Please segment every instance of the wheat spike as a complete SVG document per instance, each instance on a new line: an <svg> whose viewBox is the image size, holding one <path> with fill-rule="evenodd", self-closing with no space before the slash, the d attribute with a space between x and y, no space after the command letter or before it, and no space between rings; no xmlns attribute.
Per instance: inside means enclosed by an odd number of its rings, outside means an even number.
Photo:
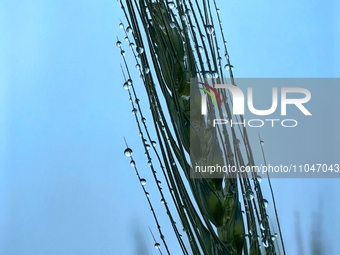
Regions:
<svg viewBox="0 0 340 255"><path fill-rule="evenodd" d="M267 201L263 198L258 175L245 173L226 176L221 175L216 178L190 178L195 166L208 165L229 165L239 168L246 165L254 166L255 164L246 129L238 127L225 127L213 129L209 118L222 118L222 114L227 114L229 118L239 122L244 121L242 116L232 116L230 102L226 93L221 93L221 97L225 104L217 109L213 107L213 102L209 99L208 104L209 119L200 114L200 99L205 86L192 86L191 78L199 79L200 84L208 82L207 78L217 78L222 82L226 80L225 69L231 84L235 85L233 72L222 28L220 24L219 12L215 1L173 1L127 0L120 3L128 22L124 27L128 41L136 46L133 52L147 94L159 145L159 151L155 150L158 161L177 212L172 212L169 208L163 190L159 189L166 211L181 248L184 254L204 254L213 255L280 254L280 250L284 248L273 241L273 235L266 212ZM127 75L124 87L128 91L133 111L153 176L155 181L159 182L154 162L151 158L147 141L153 142L144 120L143 112L139 103L130 74L130 69L123 55ZM190 247L186 247L174 219L173 213L177 213L186 231ZM171 252L160 229L157 217L153 212L164 248L169 255ZM142 180L131 154L127 151L140 181ZM159 99L164 97L165 105ZM191 190L185 187L187 182ZM147 192L141 183L147 198ZM153 204L148 200L151 209ZM122 48L120 41L117 46ZM244 146L241 150L241 140Z"/></svg>

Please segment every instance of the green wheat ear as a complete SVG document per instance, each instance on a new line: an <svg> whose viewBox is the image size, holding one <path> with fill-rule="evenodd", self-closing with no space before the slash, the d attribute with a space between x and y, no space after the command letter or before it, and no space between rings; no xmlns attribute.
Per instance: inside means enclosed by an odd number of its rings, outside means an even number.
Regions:
<svg viewBox="0 0 340 255"><path fill-rule="evenodd" d="M133 54L149 99L149 103L157 138L153 139L150 134L130 75L131 69L122 53L127 75L124 87L128 92L142 142L155 182L161 184L156 172L160 172L164 175L171 199L167 199L163 189L157 185L161 198L183 254L233 255L278 254L284 250L283 242L279 243L274 239L275 235L271 229L266 210L268 203L263 197L260 184L260 178L255 174L220 175L216 178L191 178L190 174L195 166L206 165L231 165L238 168L247 165L255 165L246 130L233 127L212 128L209 118L221 118L223 112L227 113L229 119L243 120L241 116L232 116L230 102L225 92L220 92L224 105L213 106L212 101L208 101L209 119L202 117L200 110L200 99L203 87L191 86L190 79L197 78L201 82L207 83L207 78L215 78L225 82L225 68L231 83L235 85L232 69L222 28L213 24L221 24L215 0L192 1L188 0L167 1L155 0L128 0L119 2L127 20L126 24L119 25L125 29L126 37L130 45L134 45ZM157 227L161 244L155 240L155 248L171 253L171 249L167 244L145 187L146 181L139 174L136 163L132 157L132 149L126 148L125 155L131 158L131 164L135 170L152 211ZM189 241L189 248L185 245L180 231L174 219L179 216ZM170 200L178 211L171 211L168 206ZM150 147L156 155L156 160L152 160ZM123 53L122 43L118 40L117 45ZM157 139L159 147L151 146L155 144ZM161 98L166 101L162 105Z"/></svg>

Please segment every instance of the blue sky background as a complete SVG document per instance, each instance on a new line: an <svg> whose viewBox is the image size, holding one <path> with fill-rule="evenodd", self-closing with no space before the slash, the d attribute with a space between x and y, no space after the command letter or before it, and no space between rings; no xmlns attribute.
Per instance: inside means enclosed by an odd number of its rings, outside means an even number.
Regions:
<svg viewBox="0 0 340 255"><path fill-rule="evenodd" d="M144 241L149 254L156 254L148 226L156 233L156 228L136 177L123 152L125 147L123 135L134 150L136 161L144 176L148 179L148 168L140 145L138 133L131 111L127 93L121 88L124 81L120 70L121 56L116 46L117 36L123 39L122 31L118 26L120 19L124 20L118 2L114 1L1 1L0 6L0 228L0 255L67 254L137 254L135 238ZM220 1L221 14L235 77L311 77L315 78L340 77L340 19L340 7L337 1L289 1L282 2L260 1ZM315 213L321 213L326 254L335 254L340 249L337 236L339 232L339 179L330 180L294 179L273 180L288 254L300 254L295 236L296 228L300 225L305 254L311 254L308 249ZM324 95L325 101L312 106L316 116L323 117L323 124L312 116L315 126L300 128L295 134L264 129L261 133L269 162L291 163L292 156L308 164L318 157L330 163L338 159L340 139L335 127L339 127L337 98L330 100ZM164 228L169 229L164 210L152 185L147 183L150 193L156 204ZM136 79L135 83L146 112L148 107L142 86ZM171 245L175 243L170 231L165 232ZM257 139L255 132L252 137L256 149ZM326 111L332 107L333 112L327 115ZM126 44L127 58L131 57ZM296 211L301 216L297 223ZM335 88L333 96L340 91Z"/></svg>

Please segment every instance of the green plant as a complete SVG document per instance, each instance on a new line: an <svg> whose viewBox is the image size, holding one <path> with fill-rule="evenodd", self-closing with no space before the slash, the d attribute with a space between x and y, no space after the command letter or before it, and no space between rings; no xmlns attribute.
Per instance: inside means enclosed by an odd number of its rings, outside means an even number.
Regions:
<svg viewBox="0 0 340 255"><path fill-rule="evenodd" d="M231 84L235 85L233 71L229 56L217 6L215 0L192 1L126 0L120 2L127 20L127 25L119 25L126 30L126 38L133 50L136 63L148 97L158 143L159 151L154 147L156 143L149 133L130 73L130 67L125 59L121 41L116 42L121 49L127 74L124 87L128 92L146 155L155 181L159 182L156 166L150 155L149 150L154 149L171 197L189 240L190 248L185 245L177 225L174 220L174 212L169 209L168 202L159 184L158 189L176 236L184 254L207 254L211 255L224 254L279 254L284 249L283 242L278 243L271 228L266 209L268 202L263 196L260 184L261 178L255 174L244 173L221 175L216 178L192 178L193 167L203 165L231 165L238 168L248 165L254 167L255 163L246 129L233 126L216 129L212 127L210 118L221 118L225 114L236 121L243 121L243 116L231 116L231 105L226 93L221 91L221 98L225 104L216 108L210 98L208 105L209 118L203 117L199 111L201 94L209 92L202 87L191 86L190 79L197 78L202 83L210 83L208 79L213 78L221 82L226 80L225 71ZM130 164L134 167L153 213L164 249L171 255L171 250L167 244L145 187L146 180L141 177L132 156L132 149L126 148L125 155L131 158ZM156 242L155 247L160 248L160 244Z"/></svg>

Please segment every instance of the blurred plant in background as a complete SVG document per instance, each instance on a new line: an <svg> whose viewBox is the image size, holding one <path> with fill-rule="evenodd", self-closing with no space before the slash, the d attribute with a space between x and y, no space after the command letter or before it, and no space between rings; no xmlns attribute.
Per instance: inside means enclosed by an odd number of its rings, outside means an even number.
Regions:
<svg viewBox="0 0 340 255"><path fill-rule="evenodd" d="M208 101L208 118L201 115L199 97L208 91L202 86L191 86L190 79L195 78L207 85L211 78L222 83L228 79L228 83L235 85L233 72L216 2L205 0L199 1L181 0L173 1L127 0L120 3L127 20L126 24L121 23L120 27L124 29L127 41L135 59L135 63L131 65L126 60L123 44L120 40L116 41L124 61L123 73L126 81L122 87L127 90L146 156L163 203L183 254L207 254L211 255L224 254L285 254L282 238L275 230L280 231L278 217L273 230L267 214L268 200L263 197L260 183L262 178L255 173L240 173L221 175L217 178L191 178L190 173L195 166L206 165L231 165L239 169L242 166L254 166L255 162L245 126L222 126L216 129L212 127L211 118L222 118L226 114L228 118L243 123L243 116L232 116L230 98L224 91L220 91L223 106L214 107L210 97ZM131 159L130 164L135 170L148 202L157 226L159 238L155 238L155 248L172 255L146 188L147 181L141 176L132 155L132 150L127 145L124 154ZM138 69L147 94L157 139L151 137L132 79L132 66ZM181 221L189 242L185 242L178 225L174 220L178 216ZM162 186L159 177L161 171L167 184ZM151 149L156 154L156 160L150 157ZM175 211L170 208L168 203L174 203ZM170 199L162 187L167 188ZM276 201L272 195L274 207Z"/></svg>

